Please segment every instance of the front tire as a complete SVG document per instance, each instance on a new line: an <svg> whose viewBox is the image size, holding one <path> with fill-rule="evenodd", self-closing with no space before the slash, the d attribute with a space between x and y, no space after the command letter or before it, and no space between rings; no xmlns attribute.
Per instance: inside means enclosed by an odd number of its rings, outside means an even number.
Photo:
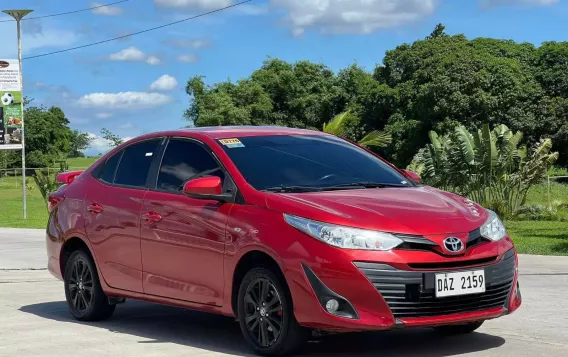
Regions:
<svg viewBox="0 0 568 357"><path fill-rule="evenodd" d="M265 356L285 356L297 350L310 337L310 330L300 326L296 320L293 312L292 299L289 291L283 282L270 270L263 268L254 268L245 275L241 283L238 296L238 318L241 330L247 343L259 354Z"/></svg>
<svg viewBox="0 0 568 357"><path fill-rule="evenodd" d="M469 323L461 325L455 325L439 326L434 328L436 332L438 332L444 335L453 335L468 334L473 332L483 325L483 321L479 321L477 322Z"/></svg>
<svg viewBox="0 0 568 357"><path fill-rule="evenodd" d="M64 285L66 298L70 311L74 318L80 321L98 321L108 319L114 312L116 306L109 304L108 297L104 294L98 277L95 265L91 257L83 251L77 250L71 254L67 262L64 275Z"/></svg>

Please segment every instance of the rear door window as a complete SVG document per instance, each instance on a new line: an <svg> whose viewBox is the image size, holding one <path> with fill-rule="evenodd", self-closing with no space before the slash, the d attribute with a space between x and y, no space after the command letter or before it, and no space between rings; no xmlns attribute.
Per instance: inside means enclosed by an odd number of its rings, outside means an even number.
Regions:
<svg viewBox="0 0 568 357"><path fill-rule="evenodd" d="M152 162L159 149L159 145L162 139L157 139L140 142L127 147L125 148L117 170L115 175L114 184L132 187L145 187Z"/></svg>

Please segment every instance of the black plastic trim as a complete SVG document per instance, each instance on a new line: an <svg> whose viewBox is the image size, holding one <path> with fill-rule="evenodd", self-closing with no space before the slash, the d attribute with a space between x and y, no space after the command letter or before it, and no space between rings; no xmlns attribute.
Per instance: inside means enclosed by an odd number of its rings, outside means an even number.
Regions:
<svg viewBox="0 0 568 357"><path fill-rule="evenodd" d="M514 250L512 249L503 254L502 258L494 263L476 268L462 268L454 269L450 271L465 271L475 269L484 269L487 286L485 293L451 297L436 298L434 290L436 273L448 272L448 270L432 270L424 271L400 270L386 264L363 262L353 262L376 288L391 310L395 319L408 318L443 316L458 313L478 311L499 307L506 308L508 304L508 300L511 293L515 272L515 265Z"/></svg>
<svg viewBox="0 0 568 357"><path fill-rule="evenodd" d="M327 301L333 298L339 302L339 308L337 312L331 315L353 319L359 319L359 316L353 306L347 299L328 288L316 275L311 269L301 262L301 264L303 269L317 297L320 304L327 313L329 313L325 307Z"/></svg>

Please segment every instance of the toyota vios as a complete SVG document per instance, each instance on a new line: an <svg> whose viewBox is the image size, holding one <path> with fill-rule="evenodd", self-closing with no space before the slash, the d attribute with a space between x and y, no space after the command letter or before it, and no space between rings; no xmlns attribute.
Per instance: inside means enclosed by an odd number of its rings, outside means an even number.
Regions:
<svg viewBox="0 0 568 357"><path fill-rule="evenodd" d="M212 127L154 133L135 138L110 151L84 172L67 172L59 175L60 189L49 196L50 215L47 230L48 271L64 282L65 295L72 315L83 322L110 318L117 304L132 298L237 317L245 339L260 355L282 355L292 352L316 330L336 332L384 330L428 326L447 333L467 333L476 330L484 321L510 314L521 305L515 249L498 215L463 197L419 184L419 178L412 172L400 170L364 148L343 139L320 132L276 127Z"/></svg>

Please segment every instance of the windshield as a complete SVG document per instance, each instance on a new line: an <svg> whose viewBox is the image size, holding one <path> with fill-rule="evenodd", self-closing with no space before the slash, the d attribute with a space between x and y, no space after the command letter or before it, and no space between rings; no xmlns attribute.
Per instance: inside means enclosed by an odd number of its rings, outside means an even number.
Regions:
<svg viewBox="0 0 568 357"><path fill-rule="evenodd" d="M277 188L296 187L297 191L310 191L310 189L325 189L335 186L361 188L370 183L388 186L413 186L402 175L381 160L362 149L346 141L333 136L281 135L283 136L262 136L246 137L218 140L221 146L231 159L249 184L258 190L277 190Z"/></svg>

